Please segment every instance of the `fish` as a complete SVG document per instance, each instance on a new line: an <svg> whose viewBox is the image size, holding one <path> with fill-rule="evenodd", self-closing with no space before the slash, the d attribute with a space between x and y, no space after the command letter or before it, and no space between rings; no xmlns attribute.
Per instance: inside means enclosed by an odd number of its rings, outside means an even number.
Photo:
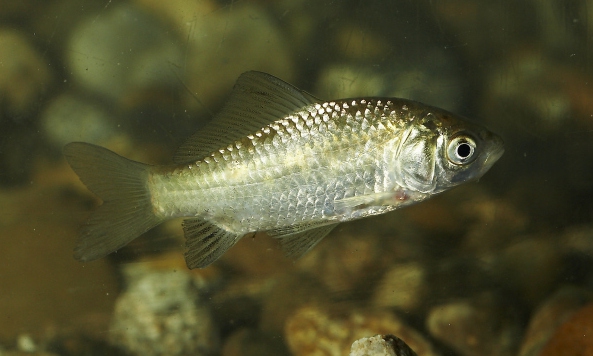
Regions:
<svg viewBox="0 0 593 356"><path fill-rule="evenodd" d="M88 189L103 200L82 227L74 251L74 258L82 262L96 260L116 251L147 231L167 220L181 217L185 240L185 261L189 269L206 267L218 259L244 236L261 232L279 239L281 247L290 258L299 258L314 247L340 223L386 213L424 200L466 182L479 179L504 153L503 140L482 126L444 110L407 99L371 97L324 101L272 75L250 70L240 75L225 104L212 120L180 146L169 165L150 165L130 160L102 147L82 142L70 142L62 149L66 160Z"/></svg>

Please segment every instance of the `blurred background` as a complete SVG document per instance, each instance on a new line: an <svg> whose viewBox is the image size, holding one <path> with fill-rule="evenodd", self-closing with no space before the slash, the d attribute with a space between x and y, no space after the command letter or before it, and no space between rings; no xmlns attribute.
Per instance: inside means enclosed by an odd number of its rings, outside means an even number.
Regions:
<svg viewBox="0 0 593 356"><path fill-rule="evenodd" d="M354 340L378 334L395 334L420 355L593 355L593 12L593 2L586 0L413 0L320 1L314 0L243 1L203 0L0 0L0 355L296 355L347 355ZM188 271L184 264L180 220L156 228L123 249L99 261L82 264L72 258L77 229L100 202L78 180L60 153L66 142L83 141L102 145L136 161L166 165L182 141L210 120L226 99L237 77L246 70L266 71L323 99L363 96L390 96L410 98L464 115L498 133L505 139L505 155L480 181L464 185L426 202L385 215L340 225L314 250L297 262L284 258L275 240L265 236L243 239L220 260L206 269Z"/></svg>

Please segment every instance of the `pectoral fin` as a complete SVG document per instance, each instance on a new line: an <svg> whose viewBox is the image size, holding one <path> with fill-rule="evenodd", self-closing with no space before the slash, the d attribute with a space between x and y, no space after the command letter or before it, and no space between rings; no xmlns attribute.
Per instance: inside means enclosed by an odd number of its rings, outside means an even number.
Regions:
<svg viewBox="0 0 593 356"><path fill-rule="evenodd" d="M388 200L393 200L394 192L383 192L379 193L364 195L354 196L334 201L334 206L335 210L339 212L341 211L352 210L358 207L366 205L383 205L384 202Z"/></svg>

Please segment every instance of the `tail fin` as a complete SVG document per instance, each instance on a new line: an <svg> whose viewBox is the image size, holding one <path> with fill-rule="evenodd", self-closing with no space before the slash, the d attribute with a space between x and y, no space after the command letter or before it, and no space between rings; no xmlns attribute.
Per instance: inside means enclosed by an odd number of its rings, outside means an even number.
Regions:
<svg viewBox="0 0 593 356"><path fill-rule="evenodd" d="M105 148L86 143L74 142L66 145L63 150L64 155L72 168L86 186L103 200L103 204L95 211L81 229L80 236L74 251L74 257L81 261L90 261L98 259L124 246L137 237L162 222L154 213L151 204L149 192L146 185L149 166L141 163L132 161L118 155Z"/></svg>

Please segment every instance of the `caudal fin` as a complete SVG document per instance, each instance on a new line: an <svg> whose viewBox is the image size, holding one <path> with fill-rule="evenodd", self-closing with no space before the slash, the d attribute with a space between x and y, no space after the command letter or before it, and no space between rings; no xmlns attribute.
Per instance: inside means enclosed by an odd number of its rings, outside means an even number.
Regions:
<svg viewBox="0 0 593 356"><path fill-rule="evenodd" d="M90 261L98 259L124 246L137 237L160 223L160 219L154 215L146 183L149 169L148 165L126 159L102 147L86 143L74 142L66 145L63 150L64 155L72 168L86 186L103 200L103 204L95 211L81 229L79 239L74 250L74 257L81 261Z"/></svg>

